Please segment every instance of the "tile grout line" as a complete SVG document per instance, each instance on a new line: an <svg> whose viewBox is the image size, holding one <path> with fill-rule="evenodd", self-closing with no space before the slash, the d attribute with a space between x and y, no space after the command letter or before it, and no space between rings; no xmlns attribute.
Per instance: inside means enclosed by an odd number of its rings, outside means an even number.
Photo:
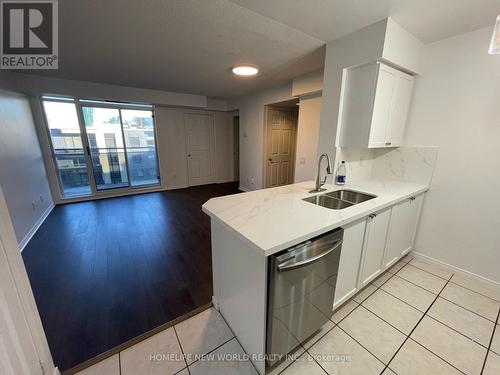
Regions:
<svg viewBox="0 0 500 375"><path fill-rule="evenodd" d="M428 348L425 347L425 346L414 339L410 337L409 336L409 340L410 340L416 344L429 352L434 355L441 360L456 370L462 374L467 375L466 373L459 369L449 362Z"/></svg>
<svg viewBox="0 0 500 375"><path fill-rule="evenodd" d="M181 350L181 352L183 356L184 362L186 366L187 371L188 369L188 374L190 374L189 366L188 366L185 354L181 343L177 333L176 330L175 325L171 327L173 328L173 329L179 346Z"/></svg>
<svg viewBox="0 0 500 375"><path fill-rule="evenodd" d="M436 295L441 292L436 293L435 291L432 291L423 287L424 286L419 285L416 283L412 281L407 279L404 277L397 274L394 275L396 276L424 290L435 295ZM443 279L440 278L441 281L445 281L447 280ZM448 282L445 283L448 284ZM424 270L423 272L425 272ZM399 271L398 272L399 274Z"/></svg>
<svg viewBox="0 0 500 375"><path fill-rule="evenodd" d="M372 352L359 342L350 334L345 330L342 327L338 326L340 330L341 330L355 342L359 345L364 349L378 361L382 363L385 367L386 366L384 362L381 360L374 354Z"/></svg>
<svg viewBox="0 0 500 375"><path fill-rule="evenodd" d="M435 274L429 271L419 267L413 264L407 263L414 268L416 268L422 271L426 272L426 273L439 278L445 280L450 280ZM449 272L453 274L451 271Z"/></svg>
<svg viewBox="0 0 500 375"><path fill-rule="evenodd" d="M231 328L222 314L217 309L217 312L221 317L226 325L229 329L233 336L233 338L220 346L218 347L220 347L233 339L236 339L237 342L239 346L240 346L244 353L248 355L241 344L234 332ZM259 373L259 371L258 371L256 366L253 362L253 361L249 359L249 361L252 366L256 372L258 375ZM265 364L264 362L264 366L265 368Z"/></svg>
<svg viewBox="0 0 500 375"><path fill-rule="evenodd" d="M493 298L482 293L465 286L461 284L456 283L450 280L451 283L458 286L462 287L466 289L482 296L489 299L494 301L498 303L500 303L500 300Z"/></svg>
<svg viewBox="0 0 500 375"><path fill-rule="evenodd" d="M497 327L499 321L500 313L500 307L498 311L496 321L493 330L490 340L487 350L484 362L480 374L482 375L484 371L489 354L491 350L491 347L493 340Z"/></svg>
<svg viewBox="0 0 500 375"><path fill-rule="evenodd" d="M428 317L433 320L443 325L453 331L482 347L486 349L487 349L487 347L461 332L445 323L436 318L432 316L427 314Z"/></svg>
<svg viewBox="0 0 500 375"><path fill-rule="evenodd" d="M395 327L394 325L387 321L383 318L379 316L379 315L372 311L367 307L363 305L360 306L369 312L369 313L374 315L381 320L405 336L407 336L407 334L399 329L400 328Z"/></svg>
<svg viewBox="0 0 500 375"><path fill-rule="evenodd" d="M396 351L391 358L383 370L382 373L387 369L392 361L396 356L404 345L407 342L411 335L415 330L427 314L427 313L431 308L434 303L437 299L442 291L448 284L453 276L454 275L452 275L441 289L441 290L436 296L417 323L410 332L405 339L401 345Z"/></svg>
<svg viewBox="0 0 500 375"><path fill-rule="evenodd" d="M472 313L480 317L489 321L490 322L495 323L495 321L482 315L463 306L440 295L439 297L442 299L447 301L453 304L462 308L467 311ZM500 307L500 302L499 305Z"/></svg>

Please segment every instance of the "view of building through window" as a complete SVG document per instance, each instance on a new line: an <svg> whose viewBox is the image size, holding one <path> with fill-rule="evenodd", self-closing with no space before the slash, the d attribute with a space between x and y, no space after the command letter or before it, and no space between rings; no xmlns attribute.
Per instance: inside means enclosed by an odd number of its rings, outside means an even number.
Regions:
<svg viewBox="0 0 500 375"><path fill-rule="evenodd" d="M135 109L115 108L108 106L81 106L83 124L82 128L78 120L76 103L71 101L64 102L49 100L43 100L44 108L54 151L54 155L64 195L68 197L92 194L92 189L89 183L90 167L95 181L95 189L100 190L158 184L159 178L156 143L152 110L146 109ZM86 165L84 137L86 136L91 165Z"/></svg>

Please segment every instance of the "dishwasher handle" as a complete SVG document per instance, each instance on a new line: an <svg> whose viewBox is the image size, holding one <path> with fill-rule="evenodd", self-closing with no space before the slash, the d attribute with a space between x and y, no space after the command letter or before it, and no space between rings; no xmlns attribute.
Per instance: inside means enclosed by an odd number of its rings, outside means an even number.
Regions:
<svg viewBox="0 0 500 375"><path fill-rule="evenodd" d="M338 249L342 244L343 240L337 240L332 247L319 254L313 256L302 260L293 261L293 258L286 261L282 263L277 265L278 272L282 272L294 269L305 266L317 261L326 256L332 252Z"/></svg>

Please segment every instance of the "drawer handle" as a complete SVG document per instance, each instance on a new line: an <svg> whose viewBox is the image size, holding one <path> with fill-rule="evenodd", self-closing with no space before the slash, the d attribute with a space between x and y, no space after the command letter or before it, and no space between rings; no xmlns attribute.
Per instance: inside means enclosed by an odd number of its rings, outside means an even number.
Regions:
<svg viewBox="0 0 500 375"><path fill-rule="evenodd" d="M391 142L387 142L384 144L388 146L392 144Z"/></svg>

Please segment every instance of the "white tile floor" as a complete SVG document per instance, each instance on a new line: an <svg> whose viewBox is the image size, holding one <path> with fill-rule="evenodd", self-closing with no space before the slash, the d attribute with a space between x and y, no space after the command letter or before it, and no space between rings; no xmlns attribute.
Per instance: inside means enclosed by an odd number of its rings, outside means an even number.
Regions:
<svg viewBox="0 0 500 375"><path fill-rule="evenodd" d="M454 274L445 267L406 257L334 313L329 322L294 353L297 359L282 363L270 371L271 375L319 374L342 375L378 375L473 374L500 375L500 289L463 275ZM244 351L217 310L209 309L103 361L79 373L83 375L229 374L258 374L252 364L246 360L224 360L230 357L244 358ZM198 355L206 355L202 360Z"/></svg>

